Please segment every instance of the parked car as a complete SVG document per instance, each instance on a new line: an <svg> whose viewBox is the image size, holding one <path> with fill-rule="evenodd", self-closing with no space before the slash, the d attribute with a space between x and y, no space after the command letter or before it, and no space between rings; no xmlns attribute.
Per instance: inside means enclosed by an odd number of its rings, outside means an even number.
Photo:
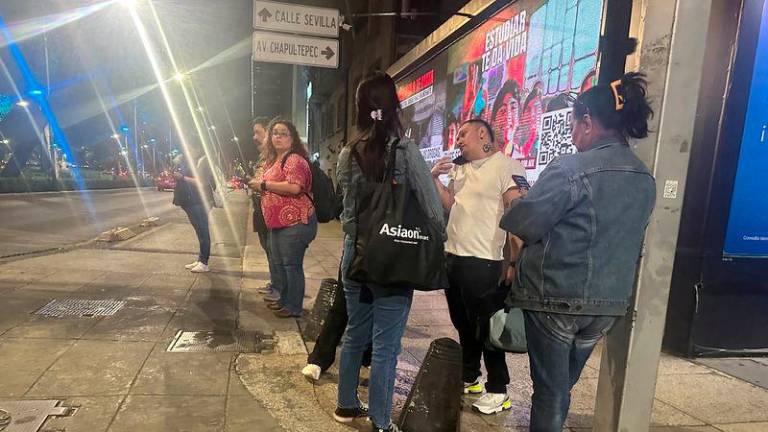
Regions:
<svg viewBox="0 0 768 432"><path fill-rule="evenodd" d="M162 171L155 179L155 184L158 191L171 190L175 189L176 183L175 179L173 177L172 172L168 171Z"/></svg>

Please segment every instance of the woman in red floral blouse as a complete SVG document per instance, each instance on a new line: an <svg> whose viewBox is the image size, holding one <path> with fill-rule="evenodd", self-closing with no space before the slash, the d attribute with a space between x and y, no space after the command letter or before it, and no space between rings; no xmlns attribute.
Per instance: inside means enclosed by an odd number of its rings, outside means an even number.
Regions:
<svg viewBox="0 0 768 432"><path fill-rule="evenodd" d="M269 238L272 264L276 271L271 277L280 298L275 302L270 302L267 306L275 311L276 316L283 318L298 317L302 315L305 284L303 265L306 249L317 234L317 221L311 194L312 178L307 152L301 141L296 127L290 122L276 119L270 126L268 132L266 161L263 176L250 186L262 192L261 205L266 225L270 232Z"/></svg>

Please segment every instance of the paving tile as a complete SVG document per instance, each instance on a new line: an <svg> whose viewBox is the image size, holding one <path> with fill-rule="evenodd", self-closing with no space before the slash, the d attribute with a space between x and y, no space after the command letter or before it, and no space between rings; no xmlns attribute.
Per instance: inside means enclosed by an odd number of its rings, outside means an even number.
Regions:
<svg viewBox="0 0 768 432"><path fill-rule="evenodd" d="M260 432L283 432L284 430L279 424L260 403L249 395L244 397L234 397L230 396L227 401L226 414L226 432L250 432L257 430Z"/></svg>
<svg viewBox="0 0 768 432"><path fill-rule="evenodd" d="M35 382L56 360L60 356L73 345L74 341L64 340L32 340L26 339L12 340L0 340L0 397L21 397Z"/></svg>
<svg viewBox="0 0 768 432"><path fill-rule="evenodd" d="M61 318L49 317L38 315L29 315L25 321L21 321L14 327L8 330L3 337L24 338L72 339L76 339L81 337L102 319L102 317L69 317Z"/></svg>
<svg viewBox="0 0 768 432"><path fill-rule="evenodd" d="M745 423L723 424L715 424L714 426L724 432L763 432L768 431L768 422L757 422L755 423Z"/></svg>
<svg viewBox="0 0 768 432"><path fill-rule="evenodd" d="M142 290L146 290L146 289L160 292L166 290L182 289L186 292L195 280L196 276L190 273L180 275L153 274L143 281L139 289Z"/></svg>
<svg viewBox="0 0 768 432"><path fill-rule="evenodd" d="M680 410L706 422L709 424L768 421L768 391L734 378L717 373L708 374L674 375L659 377L656 388L656 397Z"/></svg>
<svg viewBox="0 0 768 432"><path fill-rule="evenodd" d="M207 432L223 430L225 425L225 396L137 396L131 395L126 398L108 432L168 432L173 431L196 432Z"/></svg>
<svg viewBox="0 0 768 432"><path fill-rule="evenodd" d="M234 353L185 353L165 352L166 347L158 345L152 353L139 374L137 379L130 392L134 395L226 395L231 363L234 357Z"/></svg>
<svg viewBox="0 0 768 432"><path fill-rule="evenodd" d="M711 426L652 426L649 430L649 432L720 432L718 429Z"/></svg>
<svg viewBox="0 0 768 432"><path fill-rule="evenodd" d="M125 307L114 315L102 318L97 324L88 330L86 334L81 337L85 339L128 341L156 341L160 340L165 329L172 317L174 312L163 308L143 308Z"/></svg>
<svg viewBox="0 0 768 432"><path fill-rule="evenodd" d="M659 362L658 371L658 375L700 374L707 374L712 372L712 369L695 363L685 359L672 356L671 355L662 353Z"/></svg>
<svg viewBox="0 0 768 432"><path fill-rule="evenodd" d="M74 270L70 269L65 271L57 271L57 272L36 280L30 283L23 288L26 290L40 290L53 291L72 292L76 291L90 282L103 275L103 272L92 270Z"/></svg>
<svg viewBox="0 0 768 432"><path fill-rule="evenodd" d="M27 395L36 397L68 395L75 396L94 396L127 394L131 383L154 344L146 342L114 342L81 340L74 344L40 379Z"/></svg>
<svg viewBox="0 0 768 432"><path fill-rule="evenodd" d="M114 415L117 412L122 396L113 396L109 397L85 397L65 398L62 403L63 406L77 407L74 415L63 417L49 417L41 429L42 431L93 432L98 432L105 431Z"/></svg>

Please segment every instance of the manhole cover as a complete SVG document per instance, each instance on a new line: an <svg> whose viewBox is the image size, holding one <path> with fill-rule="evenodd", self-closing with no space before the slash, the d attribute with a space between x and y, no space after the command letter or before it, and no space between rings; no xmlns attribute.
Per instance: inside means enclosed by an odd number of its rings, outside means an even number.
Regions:
<svg viewBox="0 0 768 432"><path fill-rule="evenodd" d="M265 345L272 345L272 340L258 333L238 330L230 332L222 331L189 331L179 330L167 348L167 352L258 352L265 348Z"/></svg>
<svg viewBox="0 0 768 432"><path fill-rule="evenodd" d="M73 316L78 317L109 316L113 315L125 305L125 301L117 300L98 300L76 299L60 299L53 300L34 313L50 317L69 317Z"/></svg>
<svg viewBox="0 0 768 432"><path fill-rule="evenodd" d="M60 400L17 400L15 401L0 401L0 431L5 432L37 432L42 426L49 416L64 416L69 415L70 411L67 407L59 407Z"/></svg>

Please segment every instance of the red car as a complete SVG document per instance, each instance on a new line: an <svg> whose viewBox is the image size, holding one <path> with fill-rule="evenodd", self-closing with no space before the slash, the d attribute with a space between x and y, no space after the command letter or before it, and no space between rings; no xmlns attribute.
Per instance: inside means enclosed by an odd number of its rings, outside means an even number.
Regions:
<svg viewBox="0 0 768 432"><path fill-rule="evenodd" d="M172 175L171 171L164 171L158 175L155 179L155 184L158 191L171 190L175 189L176 182Z"/></svg>

